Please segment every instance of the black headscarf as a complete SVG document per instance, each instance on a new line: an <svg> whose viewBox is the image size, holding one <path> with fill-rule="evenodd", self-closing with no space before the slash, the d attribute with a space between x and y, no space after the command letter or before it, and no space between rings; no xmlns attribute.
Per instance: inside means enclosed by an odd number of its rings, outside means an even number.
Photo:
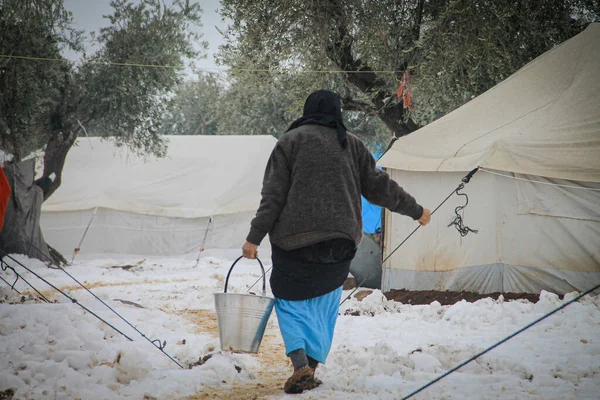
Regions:
<svg viewBox="0 0 600 400"><path fill-rule="evenodd" d="M347 130L343 123L341 111L341 104L338 95L333 92L325 90L318 90L309 95L305 103L303 111L303 116L292 123L288 129L289 131L303 125L311 124L329 127L337 129L338 139L344 149L347 145Z"/></svg>

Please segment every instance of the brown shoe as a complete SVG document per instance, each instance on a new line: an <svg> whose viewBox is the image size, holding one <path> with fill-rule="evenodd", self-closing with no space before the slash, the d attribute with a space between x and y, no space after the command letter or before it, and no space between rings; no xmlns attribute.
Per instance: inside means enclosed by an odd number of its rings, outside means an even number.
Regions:
<svg viewBox="0 0 600 400"><path fill-rule="evenodd" d="M315 377L316 370L319 364L318 363L313 367L309 365L312 369L312 374L311 378L306 384L305 390L309 390L317 387L321 385L323 382Z"/></svg>
<svg viewBox="0 0 600 400"><path fill-rule="evenodd" d="M308 366L305 366L295 371L291 376L285 383L284 388L285 393L296 394L302 393L304 389L305 390L309 390L318 386L323 382L318 381L320 382L315 385L316 380L314 378L314 370Z"/></svg>
<svg viewBox="0 0 600 400"><path fill-rule="evenodd" d="M314 377L314 375L307 380L306 381L303 386L303 390L310 390L315 388L319 386L323 383L322 381Z"/></svg>

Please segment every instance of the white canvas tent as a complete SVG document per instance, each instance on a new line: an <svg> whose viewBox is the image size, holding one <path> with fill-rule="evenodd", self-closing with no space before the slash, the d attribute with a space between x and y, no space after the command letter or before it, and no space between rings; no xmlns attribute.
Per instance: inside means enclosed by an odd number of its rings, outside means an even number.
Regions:
<svg viewBox="0 0 600 400"><path fill-rule="evenodd" d="M241 248L249 228L249 224L259 204L263 175L268 158L276 142L272 136L170 136L168 151L166 158L144 160L132 155L125 148L117 148L112 142L95 138L79 138L75 146L68 153L62 177L63 181L59 189L43 204L41 224L46 241L68 257L78 245L95 210L96 212L81 248L81 253L105 253L173 255L198 251L204 238L209 218L214 218L204 247L221 248Z"/></svg>
<svg viewBox="0 0 600 400"><path fill-rule="evenodd" d="M480 231L462 238L449 224L455 215L454 208L465 203L464 198L455 195L434 215L431 225L421 229L383 265L382 289L437 290L464 290L482 293L499 292L538 292L543 289L559 293L588 289L600 281L600 24L591 24L585 31L542 55L490 90L444 117L408 136L400 138L378 163L423 205L433 209L459 184L466 173L476 167L483 168L464 189L470 201L464 212L465 224ZM415 223L408 218L386 213L384 259L415 227Z"/></svg>

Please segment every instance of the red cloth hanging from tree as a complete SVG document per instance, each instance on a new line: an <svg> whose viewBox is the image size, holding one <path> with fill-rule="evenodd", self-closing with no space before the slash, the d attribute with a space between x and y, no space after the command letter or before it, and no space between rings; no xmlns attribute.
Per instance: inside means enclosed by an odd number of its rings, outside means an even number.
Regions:
<svg viewBox="0 0 600 400"><path fill-rule="evenodd" d="M408 71L403 73L397 93L397 97L403 101L404 108L409 108L407 109L412 110L413 108L411 104L412 102L412 91L410 87L410 75Z"/></svg>
<svg viewBox="0 0 600 400"><path fill-rule="evenodd" d="M11 190L9 183L4 173L3 168L0 168L0 231L2 230L4 219L5 214L9 199L10 198Z"/></svg>

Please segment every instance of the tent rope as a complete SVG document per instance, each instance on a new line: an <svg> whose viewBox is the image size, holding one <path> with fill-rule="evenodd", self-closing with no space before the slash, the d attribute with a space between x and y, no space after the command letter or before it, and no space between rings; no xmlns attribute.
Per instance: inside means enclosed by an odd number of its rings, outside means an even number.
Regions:
<svg viewBox="0 0 600 400"><path fill-rule="evenodd" d="M247 292L251 292L250 291L263 277L264 276L265 276L266 279L266 274L270 272L272 268L272 266L265 271L264 275L263 275L262 275L248 288Z"/></svg>
<svg viewBox="0 0 600 400"><path fill-rule="evenodd" d="M386 70L362 70L348 71L336 69L284 69L244 68L203 67L205 68L196 68L197 70L207 72L216 71L212 73L239 72L276 73L300 73L304 74L315 73L320 74L333 73L356 74L374 73L395 75L406 71ZM186 65L169 65L138 63L132 63L101 61L88 60L85 62L94 65L100 65L126 67L148 68L169 69L184 69ZM0 54L0 58L36 61L54 62L78 64L84 61L78 60L65 59L57 58L39 57L16 55Z"/></svg>
<svg viewBox="0 0 600 400"><path fill-rule="evenodd" d="M581 190L594 191L600 191L600 188L590 188L571 185L559 184L530 179L522 178L516 176L512 176L500 173L481 167L480 166L480 170L487 173L511 179L535 183L543 184L551 186L555 186L568 188Z"/></svg>
<svg viewBox="0 0 600 400"><path fill-rule="evenodd" d="M59 266L55 267L60 270L101 303L133 329L170 359L177 364L180 368L185 369L182 365L167 353L163 350L166 345L166 341L160 341L159 339L151 340L142 332L100 298L88 288L80 282L63 268ZM133 340L95 314L77 302L75 299L71 298L63 292L27 268L23 264L19 263L21 266L29 271L46 283L69 298L74 303L78 304L91 313L99 319L107 324L131 341ZM44 253L26 238L24 238L18 231L13 230L13 232L17 232L23 240L26 240L31 247L37 250L40 254L44 255ZM8 255L13 261L18 262Z"/></svg>
<svg viewBox="0 0 600 400"><path fill-rule="evenodd" d="M479 170L479 168L475 168L466 175L462 180L458 187L449 194L431 213L431 216L451 197L456 194L467 196L458 192L461 190L464 188L465 184L469 183L474 174ZM422 226L418 225L388 256L382 261L382 265ZM347 297L341 302L339 306L340 306L346 301L361 287L364 282L370 278L372 274L370 274L365 277ZM460 222L462 226L462 219L459 214ZM461 208L465 208L468 203L468 199L466 204ZM454 224L452 222L449 226ZM456 229L459 229L458 225Z"/></svg>
<svg viewBox="0 0 600 400"><path fill-rule="evenodd" d="M6 272L9 268L16 277L15 281L11 285L7 280L2 277L0 277L3 281L9 285L8 286L20 295L22 294L15 287L16 283L21 279L23 281L37 293L41 298L44 302L49 303L50 301L39 291L29 282L22 276L11 266L2 259L0 259L0 268Z"/></svg>
<svg viewBox="0 0 600 400"><path fill-rule="evenodd" d="M405 400L410 398L427 388L471 362L507 341L540 322L550 316L563 309L569 305L596 290L600 288L600 283L594 287L579 295L573 299L565 303L559 307L537 319L524 327L491 346L465 361L443 374L402 398L402 400Z"/></svg>
<svg viewBox="0 0 600 400"><path fill-rule="evenodd" d="M18 294L21 295L21 291L20 293L14 286L17 282L20 277L18 274L14 283L12 284L2 277L0 275L0 279L4 282L13 290ZM3 271L6 271L6 269L2 267Z"/></svg>
<svg viewBox="0 0 600 400"><path fill-rule="evenodd" d="M20 262L14 258L10 255L2 251L4 257L8 258L42 281L69 299L73 303L78 305L104 323L112 328L117 332L126 338L130 341L132 341L132 339L112 325L103 319L95 313L80 303L73 297L69 296L68 294L61 290ZM14 271L13 267L10 268ZM5 261L2 262L6 263Z"/></svg>
<svg viewBox="0 0 600 400"><path fill-rule="evenodd" d="M462 184L454 191L459 196L465 196L465 204L461 206L457 206L455 209L456 216L448 226L449 227L454 225L457 230L462 237L464 237L470 232L477 234L478 230L472 229L464 225L463 221L464 209L468 205L469 201L467 193L459 193L464 188L464 184L460 183ZM461 211L463 211L463 215L460 214Z"/></svg>

